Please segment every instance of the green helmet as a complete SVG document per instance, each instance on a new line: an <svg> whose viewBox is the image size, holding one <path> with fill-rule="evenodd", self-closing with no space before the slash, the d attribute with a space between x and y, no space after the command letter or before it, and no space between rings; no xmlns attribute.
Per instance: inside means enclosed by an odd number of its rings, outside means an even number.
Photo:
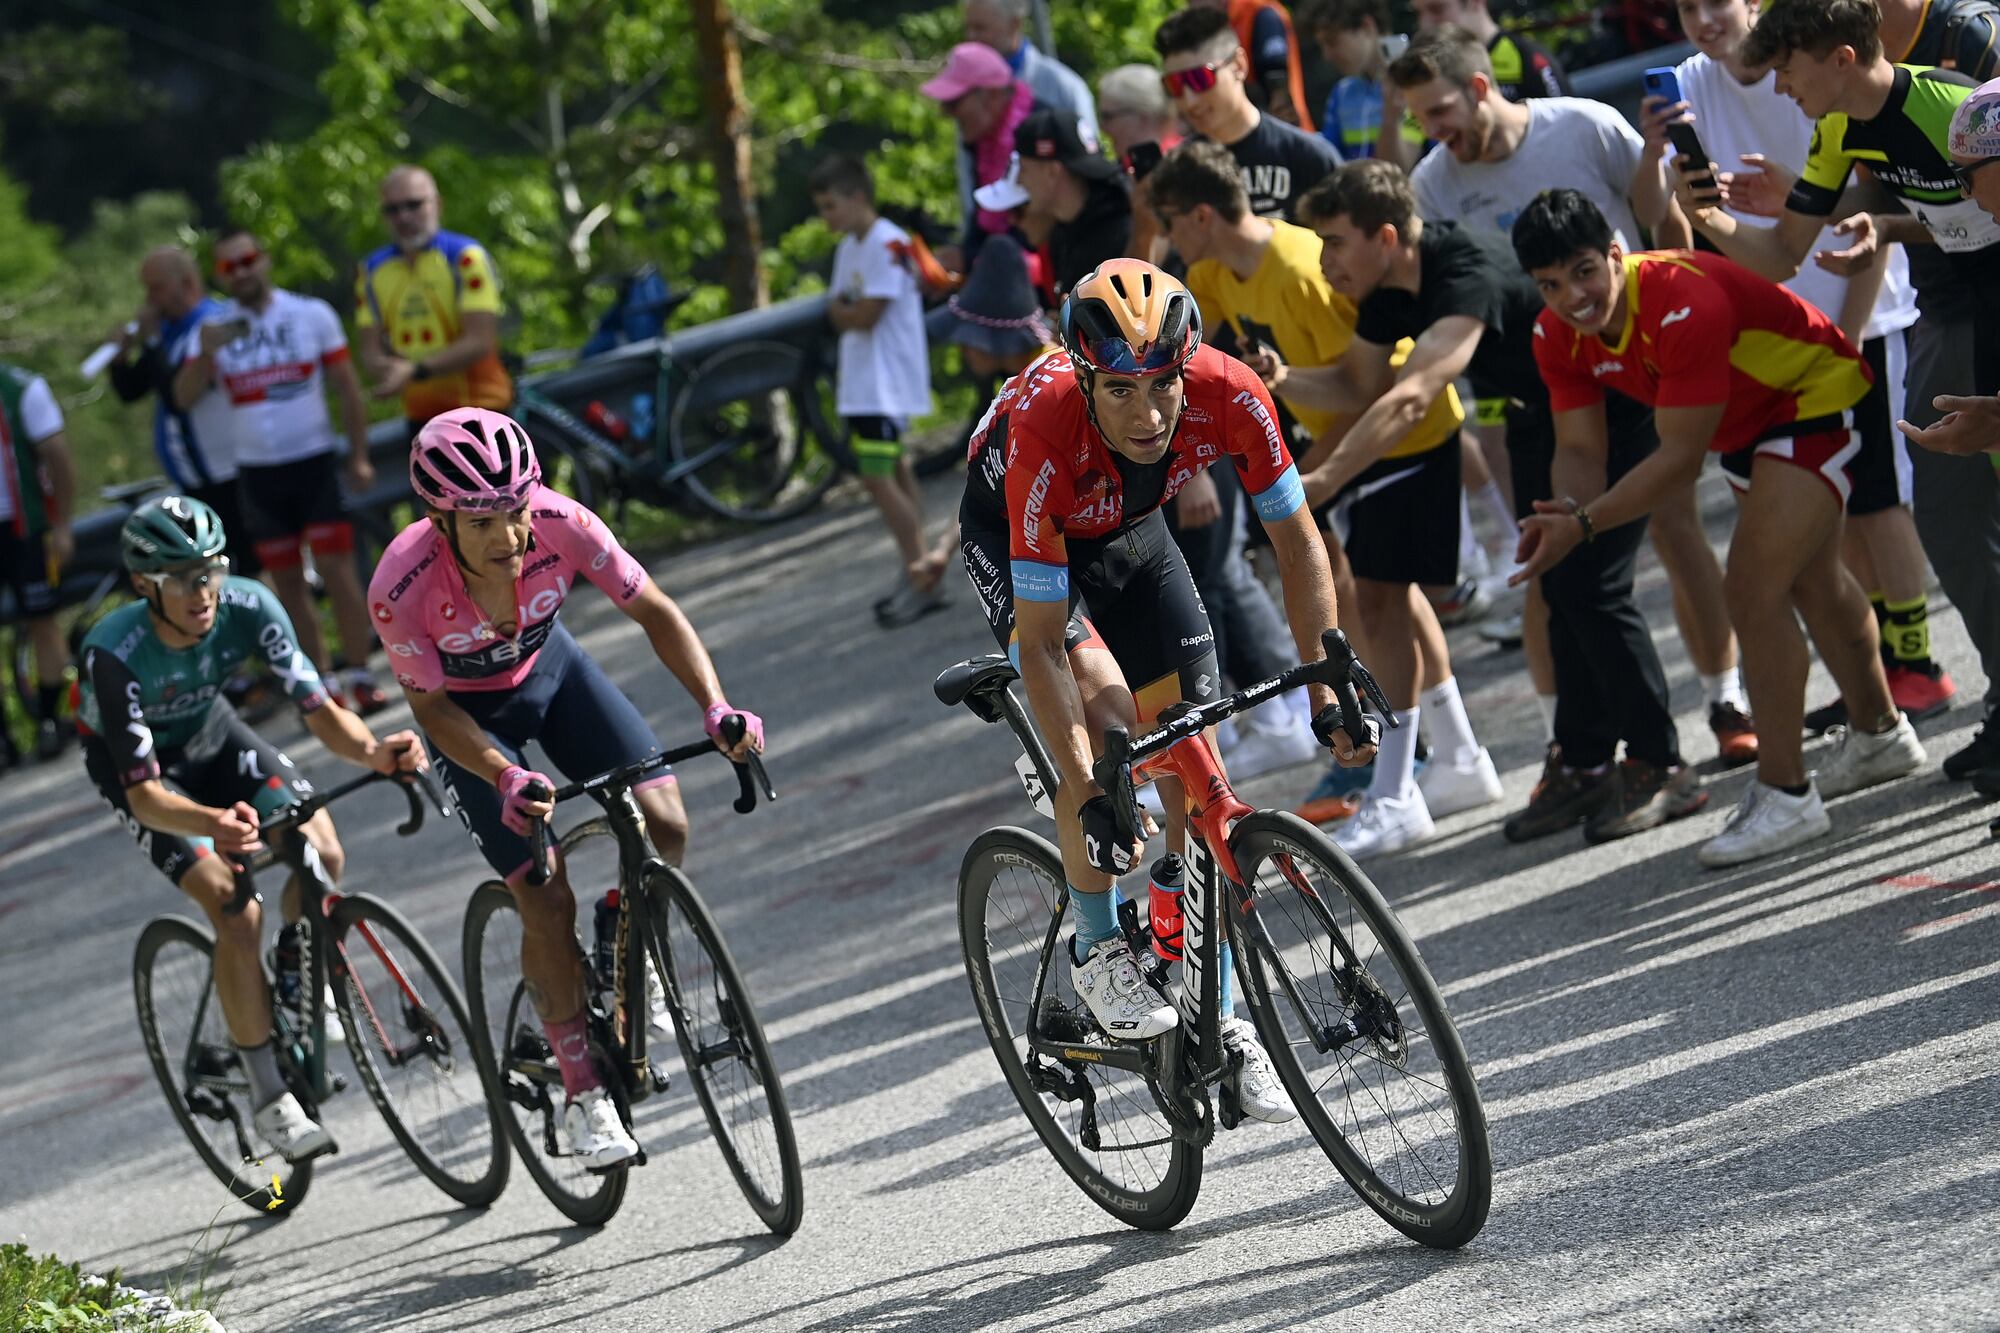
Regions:
<svg viewBox="0 0 2000 1333"><path fill-rule="evenodd" d="M157 572L196 563L222 555L226 541L223 525L213 509L201 501L174 494L145 502L126 520L121 531L121 546L125 567L132 572Z"/></svg>

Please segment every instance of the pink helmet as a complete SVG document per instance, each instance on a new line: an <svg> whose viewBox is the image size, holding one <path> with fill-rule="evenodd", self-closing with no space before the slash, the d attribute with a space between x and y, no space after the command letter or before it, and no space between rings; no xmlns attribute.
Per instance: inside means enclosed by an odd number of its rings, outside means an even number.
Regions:
<svg viewBox="0 0 2000 1333"><path fill-rule="evenodd" d="M458 408L434 417L419 430L411 451L410 476L415 494L430 506L441 511L482 512L511 510L522 506L542 477L532 442L519 423L501 412L478 408Z"/></svg>

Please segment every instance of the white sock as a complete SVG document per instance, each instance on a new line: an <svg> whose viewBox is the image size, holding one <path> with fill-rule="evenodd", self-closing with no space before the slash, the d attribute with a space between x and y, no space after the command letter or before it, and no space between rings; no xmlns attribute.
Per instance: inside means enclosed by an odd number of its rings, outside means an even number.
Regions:
<svg viewBox="0 0 2000 1333"><path fill-rule="evenodd" d="M1396 728L1384 727L1372 778L1367 793L1368 798L1376 799L1406 796L1414 787L1414 766L1419 708L1395 711L1394 717L1400 725Z"/></svg>
<svg viewBox="0 0 2000 1333"><path fill-rule="evenodd" d="M1420 694L1420 707L1429 724L1435 759L1441 757L1455 767L1466 767L1476 762L1479 748L1471 728L1455 677L1450 677L1439 685Z"/></svg>
<svg viewBox="0 0 2000 1333"><path fill-rule="evenodd" d="M1496 480L1489 480L1478 492L1478 498L1500 530L1509 540L1504 543L1503 549L1510 549L1512 544L1511 538L1518 535L1517 521L1506 501Z"/></svg>
<svg viewBox="0 0 2000 1333"><path fill-rule="evenodd" d="M1458 566L1462 577L1479 578L1485 574L1487 563L1485 550L1480 544L1472 523L1467 492L1461 489L1460 498L1460 541L1458 557Z"/></svg>
<svg viewBox="0 0 2000 1333"><path fill-rule="evenodd" d="M1537 694L1536 698L1544 724L1545 742L1555 741L1554 723L1556 712L1557 696Z"/></svg>
<svg viewBox="0 0 2000 1333"><path fill-rule="evenodd" d="M1731 668L1717 675L1698 674L1709 706L1732 705L1747 712L1747 701L1743 692L1740 674L1738 668Z"/></svg>

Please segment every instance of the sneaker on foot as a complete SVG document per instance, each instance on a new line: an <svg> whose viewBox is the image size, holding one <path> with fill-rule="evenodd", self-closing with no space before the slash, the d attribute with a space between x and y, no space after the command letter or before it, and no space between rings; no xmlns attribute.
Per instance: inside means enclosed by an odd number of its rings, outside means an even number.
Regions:
<svg viewBox="0 0 2000 1333"><path fill-rule="evenodd" d="M1374 763L1348 769L1335 761L1295 810L1295 814L1310 823L1323 824L1346 819L1353 815L1358 807L1361 794L1372 783Z"/></svg>
<svg viewBox="0 0 2000 1333"><path fill-rule="evenodd" d="M1502 787L1488 750L1481 746L1469 760L1453 761L1436 754L1416 776L1416 783L1433 820L1495 803L1502 798Z"/></svg>
<svg viewBox="0 0 2000 1333"><path fill-rule="evenodd" d="M1820 798L1832 799L1911 773L1923 764L1927 755L1906 714L1889 731L1876 735L1848 728L1836 732L1832 750L1813 776Z"/></svg>
<svg viewBox="0 0 2000 1333"><path fill-rule="evenodd" d="M1758 745L1753 718L1735 704L1717 703L1710 707L1708 723L1718 745L1718 754L1725 766L1733 767L1753 762L1758 756Z"/></svg>
<svg viewBox="0 0 2000 1333"><path fill-rule="evenodd" d="M1223 755L1232 781L1246 781L1261 775L1307 762L1321 752L1309 725L1299 726L1297 713L1288 702L1278 699L1236 715L1236 737L1234 746Z"/></svg>
<svg viewBox="0 0 2000 1333"><path fill-rule="evenodd" d="M1520 612L1511 615L1491 617L1477 625L1476 632L1480 638L1502 648L1518 648L1522 642L1524 635L1524 620Z"/></svg>
<svg viewBox="0 0 2000 1333"><path fill-rule="evenodd" d="M1432 607L1440 626L1451 627L1481 619L1490 609L1490 604L1478 581L1472 577L1460 580L1448 596L1432 599Z"/></svg>
<svg viewBox="0 0 2000 1333"><path fill-rule="evenodd" d="M562 1125L569 1150L588 1170L602 1171L624 1164L638 1155L639 1148L621 1121L614 1101L603 1088L592 1088L565 1104Z"/></svg>
<svg viewBox="0 0 2000 1333"><path fill-rule="evenodd" d="M1335 829L1332 835L1336 844L1356 861L1403 851L1435 836L1435 825L1421 791L1413 786L1406 794L1392 797L1365 795L1355 815Z"/></svg>
<svg viewBox="0 0 2000 1333"><path fill-rule="evenodd" d="M1899 663L1888 666L1885 672L1893 701L1910 721L1921 721L1948 710L1956 693L1955 683L1936 663L1930 663L1923 669Z"/></svg>
<svg viewBox="0 0 2000 1333"><path fill-rule="evenodd" d="M38 760L47 761L58 757L66 747L68 738L62 725L55 718L42 718L37 725L36 754Z"/></svg>
<svg viewBox="0 0 2000 1333"><path fill-rule="evenodd" d="M1073 985L1102 1030L1112 1038L1135 1041L1150 1040L1178 1025L1177 1012L1141 974L1127 940L1120 934L1094 944L1085 962L1072 964Z"/></svg>
<svg viewBox="0 0 2000 1333"><path fill-rule="evenodd" d="M354 668L347 675L347 696L354 711L359 715L365 717L382 711L389 703L388 697L365 668Z"/></svg>
<svg viewBox="0 0 2000 1333"><path fill-rule="evenodd" d="M1754 779L1722 832L1702 845L1697 855L1701 865L1712 868L1733 866L1786 851L1830 833L1831 825L1817 787L1810 785L1804 796L1795 796Z"/></svg>
<svg viewBox="0 0 2000 1333"><path fill-rule="evenodd" d="M1220 1024L1221 1039L1226 1050L1241 1057L1236 1091L1238 1103L1245 1117L1266 1123L1287 1123L1297 1118L1297 1111L1279 1079L1267 1053L1257 1039L1253 1023L1239 1017L1233 1017Z"/></svg>
<svg viewBox="0 0 2000 1333"><path fill-rule="evenodd" d="M1683 763L1665 768L1628 757L1615 769L1612 795L1585 823L1585 841L1595 844L1622 838L1695 813L1708 805L1709 793L1701 788L1697 772Z"/></svg>
<svg viewBox="0 0 2000 1333"><path fill-rule="evenodd" d="M660 1041L674 1041L677 1029L677 1025L667 1001L662 980L649 962L646 969L646 988L649 1022L649 1034L652 1039Z"/></svg>
<svg viewBox="0 0 2000 1333"><path fill-rule="evenodd" d="M899 628L910 624L935 611L940 610L949 605L942 581L931 590L920 589L906 582L901 591L876 608L876 619L883 628Z"/></svg>
<svg viewBox="0 0 2000 1333"><path fill-rule="evenodd" d="M328 1131L309 1117L293 1094L287 1091L256 1112L253 1117L253 1125L257 1133L288 1162L299 1163L337 1150L335 1142Z"/></svg>
<svg viewBox="0 0 2000 1333"><path fill-rule="evenodd" d="M1559 745L1550 743L1543 773L1525 809L1505 822L1502 832L1509 842L1521 843L1570 828L1594 816L1613 797L1613 779L1611 766L1596 774L1569 767L1562 762Z"/></svg>
<svg viewBox="0 0 2000 1333"><path fill-rule="evenodd" d="M1981 727L1977 729L1969 743L1947 756L1942 765L1945 776L1952 781L1963 781L1988 768L2000 763L2000 714L1990 709Z"/></svg>

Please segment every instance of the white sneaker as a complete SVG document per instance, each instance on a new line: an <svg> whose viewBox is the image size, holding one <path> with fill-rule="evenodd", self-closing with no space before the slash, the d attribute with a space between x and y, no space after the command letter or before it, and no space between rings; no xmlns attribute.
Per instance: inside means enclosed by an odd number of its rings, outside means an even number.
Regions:
<svg viewBox="0 0 2000 1333"><path fill-rule="evenodd" d="M1177 1011L1142 977L1127 941L1120 934L1094 944L1085 962L1071 966L1074 987L1100 1026L1111 1037L1139 1042L1154 1038L1178 1025Z"/></svg>
<svg viewBox="0 0 2000 1333"><path fill-rule="evenodd" d="M1480 747L1469 762L1446 762L1437 752L1416 776L1416 783L1433 820L1498 802L1502 799L1502 787L1488 749Z"/></svg>
<svg viewBox="0 0 2000 1333"><path fill-rule="evenodd" d="M1786 851L1830 833L1831 824L1816 786L1810 786L1805 796L1795 796L1753 779L1723 831L1700 847L1697 858L1704 867L1717 868L1732 866Z"/></svg>
<svg viewBox="0 0 2000 1333"><path fill-rule="evenodd" d="M608 1170L634 1158L639 1152L638 1146L621 1122L615 1103L604 1089L594 1087L565 1105L563 1126L570 1153L579 1159L587 1169L594 1171Z"/></svg>
<svg viewBox="0 0 2000 1333"><path fill-rule="evenodd" d="M288 1162L302 1162L336 1150L336 1144L328 1131L309 1117L293 1094L288 1091L253 1114L253 1125L258 1134Z"/></svg>
<svg viewBox="0 0 2000 1333"><path fill-rule="evenodd" d="M1308 725L1300 726L1295 708L1283 699L1270 701L1236 716L1236 738L1234 748L1224 755L1232 781L1243 781L1309 761L1318 755L1319 747Z"/></svg>
<svg viewBox="0 0 2000 1333"><path fill-rule="evenodd" d="M668 1004L662 980L649 962L646 966L647 997L649 1021L649 1034L652 1040L669 1042L676 1039L677 1025Z"/></svg>
<svg viewBox="0 0 2000 1333"><path fill-rule="evenodd" d="M1877 736L1848 727L1837 729L1831 750L1813 776L1822 799L1836 798L1914 772L1925 763L1926 753L1907 716L1899 714L1897 727Z"/></svg>
<svg viewBox="0 0 2000 1333"><path fill-rule="evenodd" d="M1284 1123L1297 1119L1297 1111L1277 1075L1268 1055L1257 1039L1253 1023L1239 1017L1233 1017L1220 1024L1221 1040L1228 1051L1241 1053L1241 1070L1237 1088L1238 1103L1245 1117L1267 1123Z"/></svg>
<svg viewBox="0 0 2000 1333"><path fill-rule="evenodd" d="M1435 837L1435 825L1421 789L1413 786L1404 796L1387 797L1365 794L1357 814L1331 831L1334 842L1357 861L1399 852Z"/></svg>
<svg viewBox="0 0 2000 1333"><path fill-rule="evenodd" d="M1504 616L1493 616L1480 623L1475 631L1482 640L1502 646L1512 646L1522 642L1524 634L1524 620L1521 612Z"/></svg>

